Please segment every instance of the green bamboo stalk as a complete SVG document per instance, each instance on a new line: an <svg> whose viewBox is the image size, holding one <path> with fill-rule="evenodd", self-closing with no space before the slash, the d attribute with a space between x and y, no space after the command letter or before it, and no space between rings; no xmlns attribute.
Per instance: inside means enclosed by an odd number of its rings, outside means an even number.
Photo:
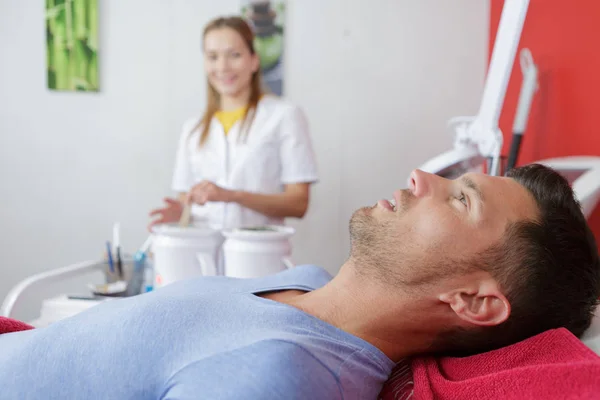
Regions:
<svg viewBox="0 0 600 400"><path fill-rule="evenodd" d="M77 80L77 85L78 90L88 90L87 78L89 65L88 61L89 54L86 43L88 34L87 25L87 13L86 8L87 4L87 0L72 0L73 2L74 23L76 40L74 49L75 65L76 65L75 72Z"/></svg>
<svg viewBox="0 0 600 400"><path fill-rule="evenodd" d="M90 49L95 52L98 50L98 7L97 0L87 0L87 17L88 35L88 39L87 44Z"/></svg>
<svg viewBox="0 0 600 400"><path fill-rule="evenodd" d="M49 14L54 10L55 4L54 0L47 0L47 4L46 13L47 17L46 18L48 26L48 28L51 34L55 34L55 28L54 24L55 18L50 18L48 14Z"/></svg>
<svg viewBox="0 0 600 400"><path fill-rule="evenodd" d="M98 0L87 0L87 19L88 35L87 39L88 55L88 66L87 81L90 86L90 90L99 91L98 53Z"/></svg>
<svg viewBox="0 0 600 400"><path fill-rule="evenodd" d="M69 59L68 54L68 50L66 47L66 34L65 11L63 8L58 14L55 20L55 32L53 49L54 53L53 55L56 77L56 89L63 90L68 88L68 63Z"/></svg>
<svg viewBox="0 0 600 400"><path fill-rule="evenodd" d="M66 46L70 51L74 45L73 13L72 0L65 0L65 22L66 28L65 26L66 40Z"/></svg>
<svg viewBox="0 0 600 400"><path fill-rule="evenodd" d="M56 76L55 71L53 53L54 41L53 36L49 35L47 38L47 47L46 51L47 55L47 84L49 89L56 89Z"/></svg>
<svg viewBox="0 0 600 400"><path fill-rule="evenodd" d="M49 17L48 13L51 8L53 8L54 4L53 0L46 0L46 19L45 17L46 25L46 51L47 73L47 85L49 89L54 89L56 84L55 79L55 75L53 70L54 60L52 56L53 54L53 23L54 19Z"/></svg>
<svg viewBox="0 0 600 400"><path fill-rule="evenodd" d="M86 4L86 0L73 0L73 9L75 32L75 38L82 40L87 38L87 27Z"/></svg>
<svg viewBox="0 0 600 400"><path fill-rule="evenodd" d="M46 42L46 60L48 70L53 68L53 53L51 50L53 47L53 38L51 35L47 35Z"/></svg>
<svg viewBox="0 0 600 400"><path fill-rule="evenodd" d="M74 34L73 13L72 0L65 0L65 30L66 38L65 36L67 53L66 55L68 60L67 69L67 77L68 81L67 85L67 90L75 90L75 72L76 64L75 66L74 43Z"/></svg>
<svg viewBox="0 0 600 400"><path fill-rule="evenodd" d="M86 44L83 40L76 40L74 50L73 49L74 55L75 72L74 76L82 80L87 80L88 66L88 52Z"/></svg>
<svg viewBox="0 0 600 400"><path fill-rule="evenodd" d="M51 69L53 65L52 51L51 50L53 47L53 35L50 26L53 19L46 17L46 53L47 69ZM46 0L47 6L54 2L51 0Z"/></svg>
<svg viewBox="0 0 600 400"><path fill-rule="evenodd" d="M88 66L88 71L87 80L91 87L90 90L98 91L99 87L98 76L98 59L96 51L90 51L90 56Z"/></svg>
<svg viewBox="0 0 600 400"><path fill-rule="evenodd" d="M55 71L51 70L48 70L47 74L48 84L48 88L51 89L55 90L56 88L56 75Z"/></svg>
<svg viewBox="0 0 600 400"><path fill-rule="evenodd" d="M76 77L76 70L75 53L73 49L67 49L68 64L67 68L68 80L68 85L67 89L70 90L74 90L76 89L75 85Z"/></svg>

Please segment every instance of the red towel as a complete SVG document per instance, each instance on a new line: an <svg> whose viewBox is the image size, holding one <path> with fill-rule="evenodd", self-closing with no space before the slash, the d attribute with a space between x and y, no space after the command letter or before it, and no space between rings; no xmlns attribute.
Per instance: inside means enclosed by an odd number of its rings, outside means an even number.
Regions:
<svg viewBox="0 0 600 400"><path fill-rule="evenodd" d="M412 369L414 380L414 399L421 399L590 399L600 399L600 358L566 329L561 328L545 332L513 345L486 353L464 358L417 358L412 361Z"/></svg>
<svg viewBox="0 0 600 400"><path fill-rule="evenodd" d="M397 366L381 392L380 399L386 400L403 399L479 399L504 399L600 399L600 358L565 328L548 331L507 347L474 356L462 358L415 357L410 362L412 374L401 364Z"/></svg>
<svg viewBox="0 0 600 400"><path fill-rule="evenodd" d="M33 329L33 327L23 322L16 320L0 316L0 334L13 332Z"/></svg>

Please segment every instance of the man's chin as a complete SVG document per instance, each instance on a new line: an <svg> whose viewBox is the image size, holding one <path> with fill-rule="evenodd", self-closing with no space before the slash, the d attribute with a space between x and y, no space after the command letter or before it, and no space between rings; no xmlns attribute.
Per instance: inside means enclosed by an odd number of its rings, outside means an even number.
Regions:
<svg viewBox="0 0 600 400"><path fill-rule="evenodd" d="M353 213L353 218L354 216L355 215L371 215L373 211L377 205L373 205L375 206L368 206L362 207L358 209Z"/></svg>
<svg viewBox="0 0 600 400"><path fill-rule="evenodd" d="M372 215L373 207L362 207L353 212L350 221L350 226L351 226L355 223L365 223L368 219L372 218Z"/></svg>
<svg viewBox="0 0 600 400"><path fill-rule="evenodd" d="M372 207L362 207L354 212L351 218L349 223L350 237L352 242L357 241L361 241L366 238L371 238L373 234L374 223L374 219L372 215Z"/></svg>

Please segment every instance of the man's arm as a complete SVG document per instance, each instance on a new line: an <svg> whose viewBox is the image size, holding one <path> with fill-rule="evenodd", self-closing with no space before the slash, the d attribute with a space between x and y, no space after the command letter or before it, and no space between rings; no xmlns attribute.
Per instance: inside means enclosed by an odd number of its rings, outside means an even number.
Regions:
<svg viewBox="0 0 600 400"><path fill-rule="evenodd" d="M175 374L169 381L161 398L165 400L189 400L201 398L227 400L297 399L334 400L342 398L338 381L331 371L317 359L303 348L295 344L281 341L265 341L240 349L220 354L192 363Z"/></svg>

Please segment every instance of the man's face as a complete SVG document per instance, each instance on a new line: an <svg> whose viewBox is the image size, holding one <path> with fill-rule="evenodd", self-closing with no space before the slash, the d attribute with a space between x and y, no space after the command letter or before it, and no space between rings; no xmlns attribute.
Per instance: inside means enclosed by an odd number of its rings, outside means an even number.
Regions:
<svg viewBox="0 0 600 400"><path fill-rule="evenodd" d="M414 285L431 282L469 268L469 261L476 260L479 254L493 245L500 243L508 223L526 219L534 220L538 214L538 208L532 195L513 179L472 173L466 174L455 180L450 180L415 169L410 176L408 189L394 191L395 208L386 200L380 200L375 206L361 208L353 214L350 224L352 246L351 257L360 268L370 268L380 273L384 279L391 279L403 284Z"/></svg>

